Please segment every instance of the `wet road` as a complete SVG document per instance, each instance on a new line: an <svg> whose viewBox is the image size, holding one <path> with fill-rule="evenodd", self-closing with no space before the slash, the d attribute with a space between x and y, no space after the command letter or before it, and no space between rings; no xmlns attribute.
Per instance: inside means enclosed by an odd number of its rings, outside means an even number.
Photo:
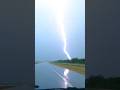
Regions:
<svg viewBox="0 0 120 90"><path fill-rule="evenodd" d="M37 86L38 84L39 88L39 89L43 89L54 88L64 88L71 87L84 88L85 86L85 76L75 72L71 71L67 69L63 68L47 63L39 63L41 64L36 64L35 69L35 82Z"/></svg>

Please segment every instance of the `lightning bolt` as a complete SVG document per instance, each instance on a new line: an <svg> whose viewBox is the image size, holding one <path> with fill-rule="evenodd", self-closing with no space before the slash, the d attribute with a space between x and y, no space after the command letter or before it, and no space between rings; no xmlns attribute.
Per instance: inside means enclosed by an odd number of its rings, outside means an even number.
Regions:
<svg viewBox="0 0 120 90"><path fill-rule="evenodd" d="M64 22L63 24L64 20L64 11L66 8L65 7L67 4L68 3L67 0L49 0L49 4L50 4L55 14L56 20L58 26L58 30L61 32L61 36L64 44L63 50L68 59L71 60L71 56L69 54L67 50L67 40L65 31Z"/></svg>
<svg viewBox="0 0 120 90"><path fill-rule="evenodd" d="M68 59L71 60L71 56L69 54L67 50L67 41L66 34L64 28L64 24L63 24L59 22L59 25L61 33L62 38L64 45L63 50Z"/></svg>

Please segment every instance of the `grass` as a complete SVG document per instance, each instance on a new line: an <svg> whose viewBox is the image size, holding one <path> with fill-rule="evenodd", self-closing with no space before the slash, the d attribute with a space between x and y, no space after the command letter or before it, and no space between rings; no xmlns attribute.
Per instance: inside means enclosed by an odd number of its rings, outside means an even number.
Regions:
<svg viewBox="0 0 120 90"><path fill-rule="evenodd" d="M85 75L85 64L78 64L66 63L51 63L53 64L61 67L66 68L68 69L79 73Z"/></svg>

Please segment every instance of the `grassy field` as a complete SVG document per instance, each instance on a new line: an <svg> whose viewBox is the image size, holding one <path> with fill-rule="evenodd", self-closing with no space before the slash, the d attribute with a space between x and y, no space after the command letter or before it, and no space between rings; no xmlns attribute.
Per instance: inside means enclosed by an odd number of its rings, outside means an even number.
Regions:
<svg viewBox="0 0 120 90"><path fill-rule="evenodd" d="M62 67L66 68L79 73L85 75L85 64L78 64L66 63L52 63L52 64Z"/></svg>

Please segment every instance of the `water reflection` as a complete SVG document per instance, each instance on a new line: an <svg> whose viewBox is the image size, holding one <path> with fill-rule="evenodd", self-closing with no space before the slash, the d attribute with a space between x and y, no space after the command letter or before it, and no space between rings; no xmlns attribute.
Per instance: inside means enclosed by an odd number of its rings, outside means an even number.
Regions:
<svg viewBox="0 0 120 90"><path fill-rule="evenodd" d="M68 77L69 69L65 69L64 71L64 75L67 79Z"/></svg>
<svg viewBox="0 0 120 90"><path fill-rule="evenodd" d="M64 81L65 88L67 88L69 84L67 80L68 80L69 69L65 69L64 72L64 78L65 76Z"/></svg>
<svg viewBox="0 0 120 90"><path fill-rule="evenodd" d="M85 76L82 75L75 72L73 72L70 70L63 68L58 67L48 63L39 63L41 64L36 64L35 67L35 84L39 86L36 86L36 87L40 86L39 87L38 89L42 89L57 88L65 88L69 87L84 88L85 86ZM45 70L42 70L43 69ZM57 72L54 72L55 71Z"/></svg>

